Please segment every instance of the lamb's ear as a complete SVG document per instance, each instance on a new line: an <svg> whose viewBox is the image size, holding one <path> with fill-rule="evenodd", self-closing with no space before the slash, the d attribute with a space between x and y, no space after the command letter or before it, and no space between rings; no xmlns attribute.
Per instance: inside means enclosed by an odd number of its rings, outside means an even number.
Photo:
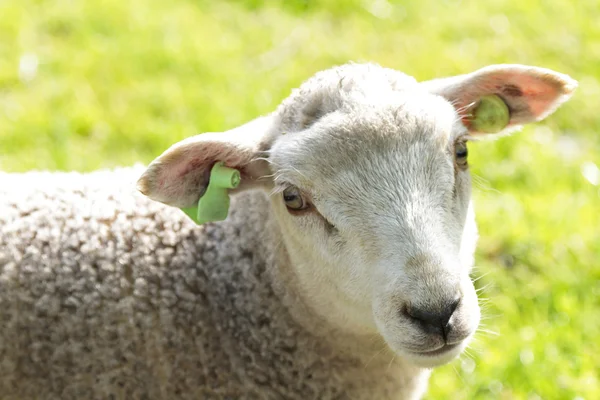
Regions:
<svg viewBox="0 0 600 400"><path fill-rule="evenodd" d="M270 175L268 163L261 158L270 147L275 133L272 122L272 117L263 117L229 131L221 133L206 133L191 137L173 145L150 164L137 183L138 190L151 199L173 206L182 208L196 205L201 195L205 192L213 165L217 162L224 162L225 166L239 170L241 174L241 182L236 191L259 185L268 185L268 179L260 179Z"/></svg>
<svg viewBox="0 0 600 400"><path fill-rule="evenodd" d="M477 105L482 96L494 94L502 98L509 108L510 118L508 125L504 131L513 130L521 125L532 122L542 120L553 112L563 103L570 98L577 86L577 82L566 75L542 68L520 65L493 65L481 69L469 74L427 81L422 83L430 92L440 95L451 101L462 117L465 125L472 134L483 133L475 130L469 122L470 111Z"/></svg>

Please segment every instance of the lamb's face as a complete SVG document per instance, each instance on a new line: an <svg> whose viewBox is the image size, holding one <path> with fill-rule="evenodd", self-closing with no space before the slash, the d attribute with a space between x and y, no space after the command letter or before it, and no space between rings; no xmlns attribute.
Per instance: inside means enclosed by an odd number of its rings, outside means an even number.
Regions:
<svg viewBox="0 0 600 400"><path fill-rule="evenodd" d="M505 132L544 118L570 97L578 83L566 76L547 69L517 65L490 66L466 75L419 83L399 72L372 65L351 64L321 72L301 86L273 114L224 133L197 135L174 145L153 162L137 183L140 190L150 198L177 207L193 207L207 188L211 168L217 161L240 171L243 179L236 191L260 187L272 191L272 203L302 296L324 318L355 334L380 334L395 352L421 366L435 366L453 359L466 345L478 325L480 314L475 291L469 277L477 232L470 203L470 187L465 140L467 132L471 135ZM487 95L497 95L508 108L508 125L473 124L465 117Z"/></svg>
<svg viewBox="0 0 600 400"><path fill-rule="evenodd" d="M293 258L306 260L310 265L302 266L331 287L322 288L336 298L331 301L343 303L338 309L348 311L348 318L376 328L395 352L423 366L433 366L449 361L462 350L478 325L480 315L474 288L469 276L476 237L473 216L469 211L470 185L464 136L466 132L452 106L442 98L418 91L365 103L357 103L323 117L307 130L286 134L275 143L270 155L275 181L274 207Z"/></svg>

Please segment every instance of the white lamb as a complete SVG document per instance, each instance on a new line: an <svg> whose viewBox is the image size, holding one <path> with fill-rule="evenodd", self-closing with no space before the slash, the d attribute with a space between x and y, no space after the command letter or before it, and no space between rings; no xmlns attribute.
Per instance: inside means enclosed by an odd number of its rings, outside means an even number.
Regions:
<svg viewBox="0 0 600 400"><path fill-rule="evenodd" d="M421 83L399 72L374 65L349 64L319 73L300 87L274 113L227 132L198 135L174 145L150 165L138 182L139 189L156 203L132 192L140 168L82 174L0 174L0 399L415 399L423 396L431 368L449 362L462 352L478 327L480 313L475 290L469 277L477 235L471 201L466 141L486 133L475 131L469 115L483 95L497 94L511 111L507 130L544 118L570 97L577 84L571 78L546 69L513 65L492 66L467 75ZM175 207L194 206L207 186L210 168L219 160L243 174L226 221L197 226Z"/></svg>

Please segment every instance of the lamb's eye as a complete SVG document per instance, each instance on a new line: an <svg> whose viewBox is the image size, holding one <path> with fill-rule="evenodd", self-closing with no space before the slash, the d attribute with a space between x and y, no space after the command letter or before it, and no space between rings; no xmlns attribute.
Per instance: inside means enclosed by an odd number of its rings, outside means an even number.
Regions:
<svg viewBox="0 0 600 400"><path fill-rule="evenodd" d="M283 198L286 205L289 210L296 211L305 209L309 207L309 203L305 200L300 191L297 187L293 186L288 186L283 192Z"/></svg>
<svg viewBox="0 0 600 400"><path fill-rule="evenodd" d="M455 145L455 157L457 165L462 167L466 167L467 165L468 151L467 147L466 142L460 142Z"/></svg>

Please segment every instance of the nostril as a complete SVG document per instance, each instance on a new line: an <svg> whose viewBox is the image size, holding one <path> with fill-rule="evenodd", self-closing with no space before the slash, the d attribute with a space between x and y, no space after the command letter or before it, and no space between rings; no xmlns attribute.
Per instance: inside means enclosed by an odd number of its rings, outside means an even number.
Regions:
<svg viewBox="0 0 600 400"><path fill-rule="evenodd" d="M432 324L437 325L448 321L441 321L445 318L444 313L423 308L412 306L406 306L406 315L413 320L427 324Z"/></svg>
<svg viewBox="0 0 600 400"><path fill-rule="evenodd" d="M455 312L459 305L463 297L459 296L450 304L449 309L450 310L449 312L448 321L454 312Z"/></svg>
<svg viewBox="0 0 600 400"><path fill-rule="evenodd" d="M435 334L441 334L445 339L451 328L450 319L458 307L461 301L461 297L457 297L455 300L449 303L443 308L437 308L433 309L415 306L410 304L405 305L402 311L405 316L417 323L418 323L425 332Z"/></svg>

